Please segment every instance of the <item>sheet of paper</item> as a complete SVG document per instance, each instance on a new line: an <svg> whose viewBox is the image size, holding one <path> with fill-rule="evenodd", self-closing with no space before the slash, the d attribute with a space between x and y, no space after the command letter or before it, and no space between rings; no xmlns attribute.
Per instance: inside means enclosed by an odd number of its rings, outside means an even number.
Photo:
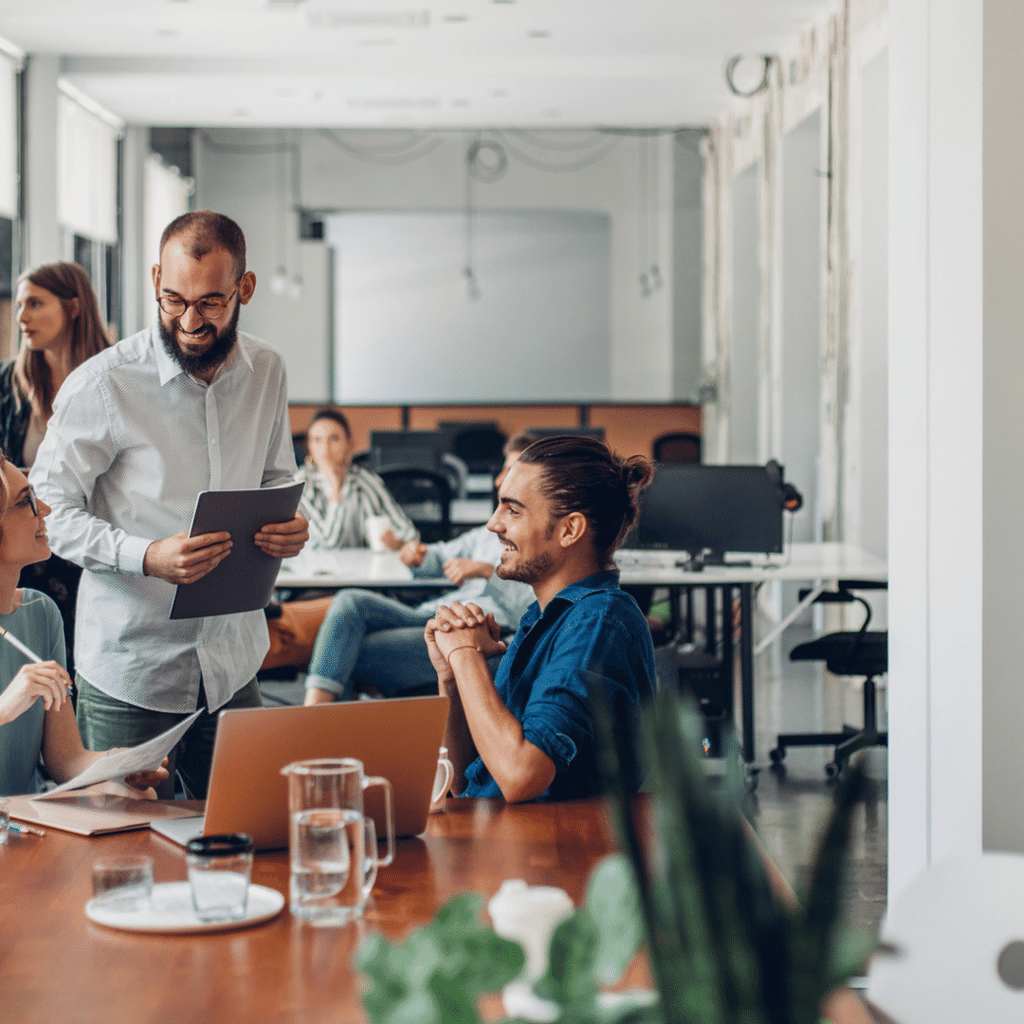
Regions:
<svg viewBox="0 0 1024 1024"><path fill-rule="evenodd" d="M33 799L45 799L98 782L121 779L130 773L156 769L201 713L200 709L165 732L139 745L111 753L95 762L83 772L71 780Z"/></svg>

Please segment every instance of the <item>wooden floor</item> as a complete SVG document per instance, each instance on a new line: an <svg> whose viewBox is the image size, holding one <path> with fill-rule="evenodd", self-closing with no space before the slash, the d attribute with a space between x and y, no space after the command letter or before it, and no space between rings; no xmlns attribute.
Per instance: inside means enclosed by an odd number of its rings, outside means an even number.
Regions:
<svg viewBox="0 0 1024 1024"><path fill-rule="evenodd" d="M757 725L756 742L757 763L763 767L749 811L766 849L799 894L804 882L819 832L830 810L833 786L825 777L824 766L831 758L831 748L793 748L788 752L784 771L768 770L768 754L779 731L832 730L846 721L855 726L862 722L861 693L859 686L830 677L815 663L789 663L788 650L812 636L809 629L792 628L757 659L755 668ZM847 885L850 924L877 933L885 910L887 849L887 778L885 749L876 749L868 753L867 762L872 785L867 804L858 810L854 844L854 867ZM269 704L276 699L288 703L302 702L301 683L268 683L263 686ZM879 716L885 726L885 681L879 688Z"/></svg>
<svg viewBox="0 0 1024 1024"><path fill-rule="evenodd" d="M793 629L756 660L757 712L756 752L759 764L766 766L778 732L832 730L847 722L858 727L863 721L861 688L856 684L830 676L814 662L789 663L788 650L812 636L809 630ZM830 811L833 785L825 779L824 766L831 758L831 748L791 748L787 753L784 771L762 770L754 797L753 821L769 853L799 893L807 872L821 826ZM857 812L854 839L854 862L847 893L850 923L877 933L886 907L887 836L887 759L884 747L867 752L866 765L872 783L866 803ZM885 729L886 690L884 677L878 691L880 726Z"/></svg>

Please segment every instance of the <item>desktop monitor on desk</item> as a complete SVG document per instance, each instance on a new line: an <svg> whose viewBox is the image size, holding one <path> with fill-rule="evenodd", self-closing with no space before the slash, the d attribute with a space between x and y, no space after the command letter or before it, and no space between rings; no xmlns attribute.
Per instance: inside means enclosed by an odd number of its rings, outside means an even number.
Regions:
<svg viewBox="0 0 1024 1024"><path fill-rule="evenodd" d="M446 448L446 437L442 432L413 430L375 430L370 432L370 447L373 454L373 468L378 472L393 468L415 468L444 472L442 455Z"/></svg>
<svg viewBox="0 0 1024 1024"><path fill-rule="evenodd" d="M685 551L697 565L722 563L725 553L780 553L783 549L783 485L781 469L776 463L767 466L682 464L668 464L659 466L650 487L643 492L635 542L641 547Z"/></svg>

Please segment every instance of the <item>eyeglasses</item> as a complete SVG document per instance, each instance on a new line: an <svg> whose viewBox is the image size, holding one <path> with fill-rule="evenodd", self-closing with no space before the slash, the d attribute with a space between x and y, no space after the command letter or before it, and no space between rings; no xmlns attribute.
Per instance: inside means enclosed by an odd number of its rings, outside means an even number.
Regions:
<svg viewBox="0 0 1024 1024"><path fill-rule="evenodd" d="M201 317L206 321L215 322L223 317L231 300L238 290L238 283L235 288L229 296L224 299L205 297L197 300L189 301L177 296L165 295L157 295L157 302L162 311L172 317L181 317L190 306L194 306Z"/></svg>
<svg viewBox="0 0 1024 1024"><path fill-rule="evenodd" d="M39 513L38 501L33 488L29 485L25 495L17 501L10 505L4 514L12 511L17 508L26 506L30 507L32 513L34 517L38 517Z"/></svg>

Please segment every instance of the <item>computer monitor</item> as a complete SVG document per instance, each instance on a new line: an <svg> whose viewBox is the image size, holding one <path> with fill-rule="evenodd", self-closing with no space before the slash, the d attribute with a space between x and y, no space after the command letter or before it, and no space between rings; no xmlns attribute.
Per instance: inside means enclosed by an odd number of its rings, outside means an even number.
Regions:
<svg viewBox="0 0 1024 1024"><path fill-rule="evenodd" d="M442 455L446 449L446 437L442 432L414 430L373 430L370 435L370 446L374 454L375 467L378 472L389 468L417 468L443 472Z"/></svg>
<svg viewBox="0 0 1024 1024"><path fill-rule="evenodd" d="M530 427L526 432L530 437L543 438L558 436L581 436L592 437L599 440L605 440L605 429L601 426L579 426L575 427Z"/></svg>
<svg viewBox="0 0 1024 1024"><path fill-rule="evenodd" d="M704 565L721 562L725 553L780 553L783 549L783 499L781 466L773 462L767 466L682 464L664 464L659 467L651 484L641 495L641 507L636 533L637 543L642 547L685 551Z"/></svg>

